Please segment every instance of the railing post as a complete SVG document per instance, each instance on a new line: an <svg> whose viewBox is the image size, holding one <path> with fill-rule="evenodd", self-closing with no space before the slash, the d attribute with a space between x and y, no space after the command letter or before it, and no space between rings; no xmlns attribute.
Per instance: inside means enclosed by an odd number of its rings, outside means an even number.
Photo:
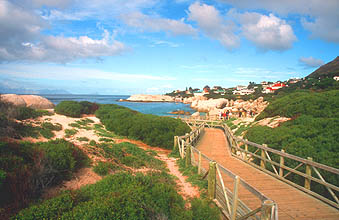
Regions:
<svg viewBox="0 0 339 220"><path fill-rule="evenodd" d="M234 187L233 198L232 211L231 216L231 220L235 220L236 218L237 209L238 205L238 198L239 184L240 180L239 176L236 176L235 178Z"/></svg>
<svg viewBox="0 0 339 220"><path fill-rule="evenodd" d="M198 165L198 173L200 176L201 172L201 152L199 151Z"/></svg>
<svg viewBox="0 0 339 220"><path fill-rule="evenodd" d="M262 158L260 160L260 167L264 168L265 170L266 167L265 162L264 158L265 160L266 158L265 150L263 149L261 149L261 156ZM265 144L262 145L265 147L267 147L267 145Z"/></svg>
<svg viewBox="0 0 339 220"><path fill-rule="evenodd" d="M274 206L274 202L271 200L265 200L262 205L261 210L261 218L259 219L264 220L271 220L272 214L273 214L272 210Z"/></svg>
<svg viewBox="0 0 339 220"><path fill-rule="evenodd" d="M284 157L282 156L280 156L280 165L279 172L279 176L283 177L284 168L283 170L282 166L284 166ZM286 152L282 149L281 152L284 153Z"/></svg>
<svg viewBox="0 0 339 220"><path fill-rule="evenodd" d="M245 143L245 153L244 158L246 161L250 158L247 157L248 148L248 145L249 144ZM249 141L247 139L244 140Z"/></svg>
<svg viewBox="0 0 339 220"><path fill-rule="evenodd" d="M211 161L209 164L208 182L208 198L212 200L215 198L216 188L216 163L215 161Z"/></svg>
<svg viewBox="0 0 339 220"><path fill-rule="evenodd" d="M184 156L184 151L185 143L184 139L182 139L181 150L181 157L183 160Z"/></svg>
<svg viewBox="0 0 339 220"><path fill-rule="evenodd" d="M309 190L311 189L311 179L306 177L305 178L305 182L304 187ZM311 165L306 164L306 175L311 176L312 174L312 172ZM310 157L309 157L306 159L311 161L314 160Z"/></svg>
<svg viewBox="0 0 339 220"><path fill-rule="evenodd" d="M191 164L191 145L188 144L186 148L186 153L185 158L186 156L186 162L185 160L186 164L185 162L186 167L189 167Z"/></svg>
<svg viewBox="0 0 339 220"><path fill-rule="evenodd" d="M173 150L176 150L178 146L177 145L177 136L174 136L174 143Z"/></svg>

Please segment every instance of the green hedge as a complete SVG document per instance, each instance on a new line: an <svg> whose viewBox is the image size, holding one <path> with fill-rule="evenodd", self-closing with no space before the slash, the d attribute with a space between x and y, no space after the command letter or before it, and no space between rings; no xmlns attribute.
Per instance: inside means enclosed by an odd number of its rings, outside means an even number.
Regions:
<svg viewBox="0 0 339 220"><path fill-rule="evenodd" d="M31 143L27 142L17 143L0 142L0 195L0 217L1 215L1 209L9 204L14 203L19 207L23 206L33 198L39 194L43 188L59 183L61 181L70 177L71 173L79 168L88 164L89 160L85 154L71 143L60 139L41 143Z"/></svg>
<svg viewBox="0 0 339 220"><path fill-rule="evenodd" d="M94 114L94 112L98 109L98 105L95 103L93 103L85 101L81 102L71 101L63 101L56 105L55 110L56 113L61 114L67 116L74 117L78 118L81 117L81 114Z"/></svg>
<svg viewBox="0 0 339 220"><path fill-rule="evenodd" d="M126 136L135 139L140 140L147 144L151 146L157 146L168 149L172 148L173 144L173 137L176 135L183 135L186 133L190 132L190 128L183 122L179 119L176 119L168 117L163 117L152 115L147 114L143 114L121 106L111 104L113 105L101 105L95 114L101 121L105 125L106 129L114 132L119 135Z"/></svg>
<svg viewBox="0 0 339 220"><path fill-rule="evenodd" d="M127 219L141 219L178 219L182 220L201 219L217 219L219 218L206 202L197 200L193 200L191 209L185 209L185 202L175 189L175 183L172 177L166 173L153 172L148 175L144 175L140 173L134 175L126 173L119 173L108 176L96 184L86 186L77 191L67 192L57 197L46 201L39 205L34 205L20 212L15 218L20 220L37 219Z"/></svg>

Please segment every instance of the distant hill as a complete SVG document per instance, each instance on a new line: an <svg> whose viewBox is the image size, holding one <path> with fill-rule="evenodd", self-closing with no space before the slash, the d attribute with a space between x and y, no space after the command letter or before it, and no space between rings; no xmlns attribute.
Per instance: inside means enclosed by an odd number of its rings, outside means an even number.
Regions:
<svg viewBox="0 0 339 220"><path fill-rule="evenodd" d="M328 63L323 65L306 77L307 78L324 78L329 77L331 78L337 75L339 75L339 56L337 56L334 60Z"/></svg>

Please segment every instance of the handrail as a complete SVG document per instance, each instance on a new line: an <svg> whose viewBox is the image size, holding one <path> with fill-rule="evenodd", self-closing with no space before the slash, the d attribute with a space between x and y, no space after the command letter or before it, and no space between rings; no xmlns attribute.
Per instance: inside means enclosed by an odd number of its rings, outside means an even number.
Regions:
<svg viewBox="0 0 339 220"><path fill-rule="evenodd" d="M216 204L222 208L222 213L228 218L234 220L237 216L243 219L251 217L252 218L259 219L259 218L256 214L261 211L261 215L260 219L272 219L277 220L278 216L277 204L276 204L266 196L249 184L247 182L224 167L211 159L194 147L203 132L204 128L209 125L205 122L202 122L198 127L187 134L182 136L175 136L174 148L178 148L181 158L186 158L186 165L188 160L190 164L196 164L194 153L198 154L198 174L204 169L200 166L203 159L210 163L210 170L204 170L205 176L209 174L209 195L212 200L216 202ZM262 206L254 210L252 210L238 198L238 184L240 184L262 202ZM225 187L222 175L223 173L234 180L234 189L233 193ZM216 174L218 173L219 177L219 184L215 180L217 179ZM214 190L211 194L210 187ZM268 218L264 218L265 216L269 216ZM265 204L268 202L269 205Z"/></svg>
<svg viewBox="0 0 339 220"><path fill-rule="evenodd" d="M337 196L339 191L339 187L326 181L317 168L335 175L339 175L339 169L315 162L310 158L306 159L293 155L277 150L270 148L265 145L262 145L234 136L232 132L226 124L222 124L221 121L207 121L210 122L209 127L218 127L224 130L225 135L229 142L232 156L236 157L241 160L271 175L276 178L285 182L339 209L339 200ZM333 200L327 198L318 193L311 190L311 181L318 183L325 187L328 191ZM304 186L302 186L285 178L292 173L305 178ZM300 164L293 168L286 166L284 162L286 158L294 161ZM280 162L276 162L270 158L269 152L280 157ZM182 119L188 121L194 120L195 124L204 123L203 120L189 119ZM248 146L252 146L258 149L254 152L248 151ZM257 158L260 162L260 166L252 161L253 157ZM298 171L301 166L305 166L305 173ZM270 164L274 172L266 168L266 163ZM315 173L319 178L312 176L312 169ZM237 152L242 152L242 155L238 155ZM240 147L245 145L245 149ZM284 175L284 171L289 172ZM262 154L257 155L258 152ZM333 192L334 189L337 193Z"/></svg>

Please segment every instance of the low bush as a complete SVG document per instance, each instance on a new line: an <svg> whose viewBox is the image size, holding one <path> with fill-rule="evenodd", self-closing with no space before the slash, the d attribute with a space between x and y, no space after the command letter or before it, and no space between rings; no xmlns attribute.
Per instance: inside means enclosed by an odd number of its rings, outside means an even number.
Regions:
<svg viewBox="0 0 339 220"><path fill-rule="evenodd" d="M118 135L127 136L133 139L140 140L152 146L158 146L164 148L171 149L173 145L173 137L176 135L183 135L189 132L190 128L183 122L179 119L177 119L166 117L162 117L153 115L143 114L121 106L117 105L100 105L100 108L96 111L96 115L101 121L105 126L107 130L112 131Z"/></svg>
<svg viewBox="0 0 339 220"><path fill-rule="evenodd" d="M76 171L79 168L89 164L89 160L85 154L71 143L64 140L59 139L57 140L40 143L32 143L24 142L18 143L0 142L0 212L0 216L9 210L1 208L9 207L14 211L23 207L28 204L31 199L36 198L44 188L59 183L61 181L70 177L72 172Z"/></svg>
<svg viewBox="0 0 339 220"><path fill-rule="evenodd" d="M74 135L79 131L75 129L65 129L65 137L68 138Z"/></svg>
<svg viewBox="0 0 339 220"><path fill-rule="evenodd" d="M55 110L56 113L68 116L77 118L81 117L81 114L94 114L94 112L98 109L98 105L96 103L92 103L85 101L81 102L71 101L63 101L56 105Z"/></svg>
<svg viewBox="0 0 339 220"><path fill-rule="evenodd" d="M220 219L215 209L209 207L208 202L200 201L199 199L193 200L191 209L185 209L185 202L180 195L176 192L175 183L172 178L167 173L151 173L147 176L140 173L133 175L126 173L120 173L108 176L96 184L90 185L73 192L67 192L55 198L46 201L39 205L34 205L29 208L22 211L14 218L18 219L127 219L180 219L184 220L199 219Z"/></svg>
<svg viewBox="0 0 339 220"><path fill-rule="evenodd" d="M93 167L93 171L99 175L101 176L105 176L111 172L114 171L121 169L122 168L109 162L105 162L99 161L97 165Z"/></svg>
<svg viewBox="0 0 339 220"><path fill-rule="evenodd" d="M81 104L75 101L63 101L61 102L55 106L55 109L54 109L56 113L61 114L67 116L79 118L80 117L82 112L82 108L83 108Z"/></svg>
<svg viewBox="0 0 339 220"><path fill-rule="evenodd" d="M86 137L78 137L77 140L83 142L87 142L90 140Z"/></svg>

